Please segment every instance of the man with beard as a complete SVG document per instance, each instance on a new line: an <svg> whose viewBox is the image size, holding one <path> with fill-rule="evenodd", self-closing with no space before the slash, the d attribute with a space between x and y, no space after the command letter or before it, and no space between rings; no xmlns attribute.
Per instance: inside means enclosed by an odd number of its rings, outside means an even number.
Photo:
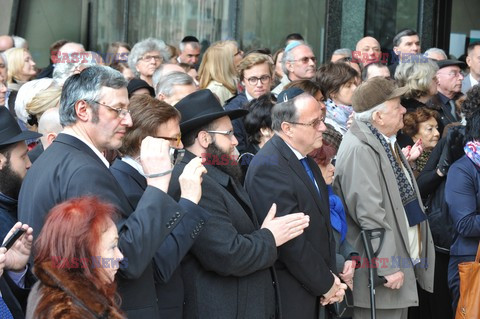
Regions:
<svg viewBox="0 0 480 319"><path fill-rule="evenodd" d="M17 210L18 196L23 179L31 165L31 163L27 155L28 149L24 140L38 138L41 134L29 131L22 131L16 121L6 107L0 107L0 241L4 238L17 221Z"/></svg>
<svg viewBox="0 0 480 319"><path fill-rule="evenodd" d="M277 247L301 234L310 221L302 212L279 218L275 217L276 206L272 205L262 225L258 221L247 194L239 182L241 170L233 158L237 141L234 135L231 120L245 115L247 110L224 110L216 97L208 90L200 90L187 96L176 104L176 108L180 111L182 120L180 124L182 139L186 151L183 161L175 166L169 188L169 193L176 199L179 195L178 176L182 173L186 164L196 156L204 159L207 172L203 177L202 196L198 204L212 214L182 264L185 289L184 318L278 318L278 304L275 274L272 267L277 257Z"/></svg>

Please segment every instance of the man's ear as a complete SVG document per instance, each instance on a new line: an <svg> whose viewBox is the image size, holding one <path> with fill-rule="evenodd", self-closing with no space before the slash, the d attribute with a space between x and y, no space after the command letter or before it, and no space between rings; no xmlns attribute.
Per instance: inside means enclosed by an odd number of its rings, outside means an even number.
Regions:
<svg viewBox="0 0 480 319"><path fill-rule="evenodd" d="M50 145L56 138L58 134L56 133L50 132L52 133L48 133L46 137L47 139L48 145Z"/></svg>
<svg viewBox="0 0 480 319"><path fill-rule="evenodd" d="M80 100L76 102L74 108L75 108L75 112L77 116L78 119L83 122L88 122L91 115L92 110L88 103L87 102L83 100Z"/></svg>
<svg viewBox="0 0 480 319"><path fill-rule="evenodd" d="M470 56L467 55L466 60L467 65L470 67L471 65L472 60Z"/></svg>
<svg viewBox="0 0 480 319"><path fill-rule="evenodd" d="M166 97L163 93L158 93L160 94L157 94L156 98L161 101L163 101L167 98Z"/></svg>
<svg viewBox="0 0 480 319"><path fill-rule="evenodd" d="M198 140L200 145L202 146L202 148L206 149L211 143L212 142L210 134L205 131L200 131L197 137Z"/></svg>
<svg viewBox="0 0 480 319"><path fill-rule="evenodd" d="M282 122L281 127L282 132L286 135L291 138L293 135L292 128L292 124L287 122Z"/></svg>
<svg viewBox="0 0 480 319"><path fill-rule="evenodd" d="M293 63L289 61L288 60L285 64L286 68L289 72L290 73L294 72L293 71Z"/></svg>
<svg viewBox="0 0 480 319"><path fill-rule="evenodd" d="M0 153L0 170L3 170L6 166L8 162L8 159L3 155L5 154Z"/></svg>
<svg viewBox="0 0 480 319"><path fill-rule="evenodd" d="M393 51L394 51L396 55L399 55L400 52L398 47L396 46L393 47Z"/></svg>

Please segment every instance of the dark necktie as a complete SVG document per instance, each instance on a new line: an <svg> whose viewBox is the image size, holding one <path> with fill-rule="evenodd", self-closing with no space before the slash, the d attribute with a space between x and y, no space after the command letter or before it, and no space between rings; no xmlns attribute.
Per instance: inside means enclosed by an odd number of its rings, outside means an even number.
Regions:
<svg viewBox="0 0 480 319"><path fill-rule="evenodd" d="M305 157L300 160L304 168L311 180L314 186L317 190L317 191L320 195L318 188L316 184L315 179L313 172L310 167L308 161L309 160Z"/></svg>
<svg viewBox="0 0 480 319"><path fill-rule="evenodd" d="M11 313L3 299L1 295L0 297L0 318L3 319L13 319L13 317Z"/></svg>
<svg viewBox="0 0 480 319"><path fill-rule="evenodd" d="M449 100L450 110L451 114L455 120L457 120L456 109L455 105L455 101L453 100Z"/></svg>

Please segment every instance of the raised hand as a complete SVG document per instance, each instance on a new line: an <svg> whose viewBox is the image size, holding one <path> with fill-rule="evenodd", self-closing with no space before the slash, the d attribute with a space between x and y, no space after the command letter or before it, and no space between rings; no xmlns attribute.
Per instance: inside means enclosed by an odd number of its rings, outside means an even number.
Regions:
<svg viewBox="0 0 480 319"><path fill-rule="evenodd" d="M12 236L16 230L21 228L25 230L25 232L13 245L5 254L5 269L7 270L20 271L24 269L29 259L32 247L33 239L33 229L26 224L22 224L21 222L17 222L12 228L6 236L4 241Z"/></svg>
<svg viewBox="0 0 480 319"><path fill-rule="evenodd" d="M271 207L261 227L269 229L272 233L275 239L276 247L280 246L286 242L302 234L304 229L308 227L310 218L309 216L302 213L298 213L290 214L280 217L275 217L276 211L276 204L274 203Z"/></svg>
<svg viewBox="0 0 480 319"><path fill-rule="evenodd" d="M201 186L202 180L202 175L206 173L207 169L202 165L202 160L200 157L196 157L189 162L185 167L183 173L179 177L179 182L181 190L181 197L189 200L197 204L202 196L202 190Z"/></svg>
<svg viewBox="0 0 480 319"><path fill-rule="evenodd" d="M169 151L170 146L169 141L163 139L147 136L142 141L140 151L140 158L143 170L147 178L147 184L158 188L165 192L167 192L171 176L172 166ZM153 177L152 175L161 174L166 173L165 175Z"/></svg>

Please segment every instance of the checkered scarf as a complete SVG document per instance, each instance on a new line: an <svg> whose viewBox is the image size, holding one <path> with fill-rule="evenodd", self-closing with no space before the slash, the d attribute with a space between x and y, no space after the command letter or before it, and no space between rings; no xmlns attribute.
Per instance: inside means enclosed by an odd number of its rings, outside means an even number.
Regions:
<svg viewBox="0 0 480 319"><path fill-rule="evenodd" d="M414 226L427 219L427 217L422 210L415 191L406 176L400 164L396 160L391 148L385 139L377 129L367 122L366 124L373 134L379 141L382 145L392 166L396 179L397 184L401 197L402 201L410 227ZM399 158L405 167L409 165L403 157L399 156ZM394 143L396 150L399 155L401 151L397 143ZM414 181L414 177L409 170L408 172L411 180Z"/></svg>

